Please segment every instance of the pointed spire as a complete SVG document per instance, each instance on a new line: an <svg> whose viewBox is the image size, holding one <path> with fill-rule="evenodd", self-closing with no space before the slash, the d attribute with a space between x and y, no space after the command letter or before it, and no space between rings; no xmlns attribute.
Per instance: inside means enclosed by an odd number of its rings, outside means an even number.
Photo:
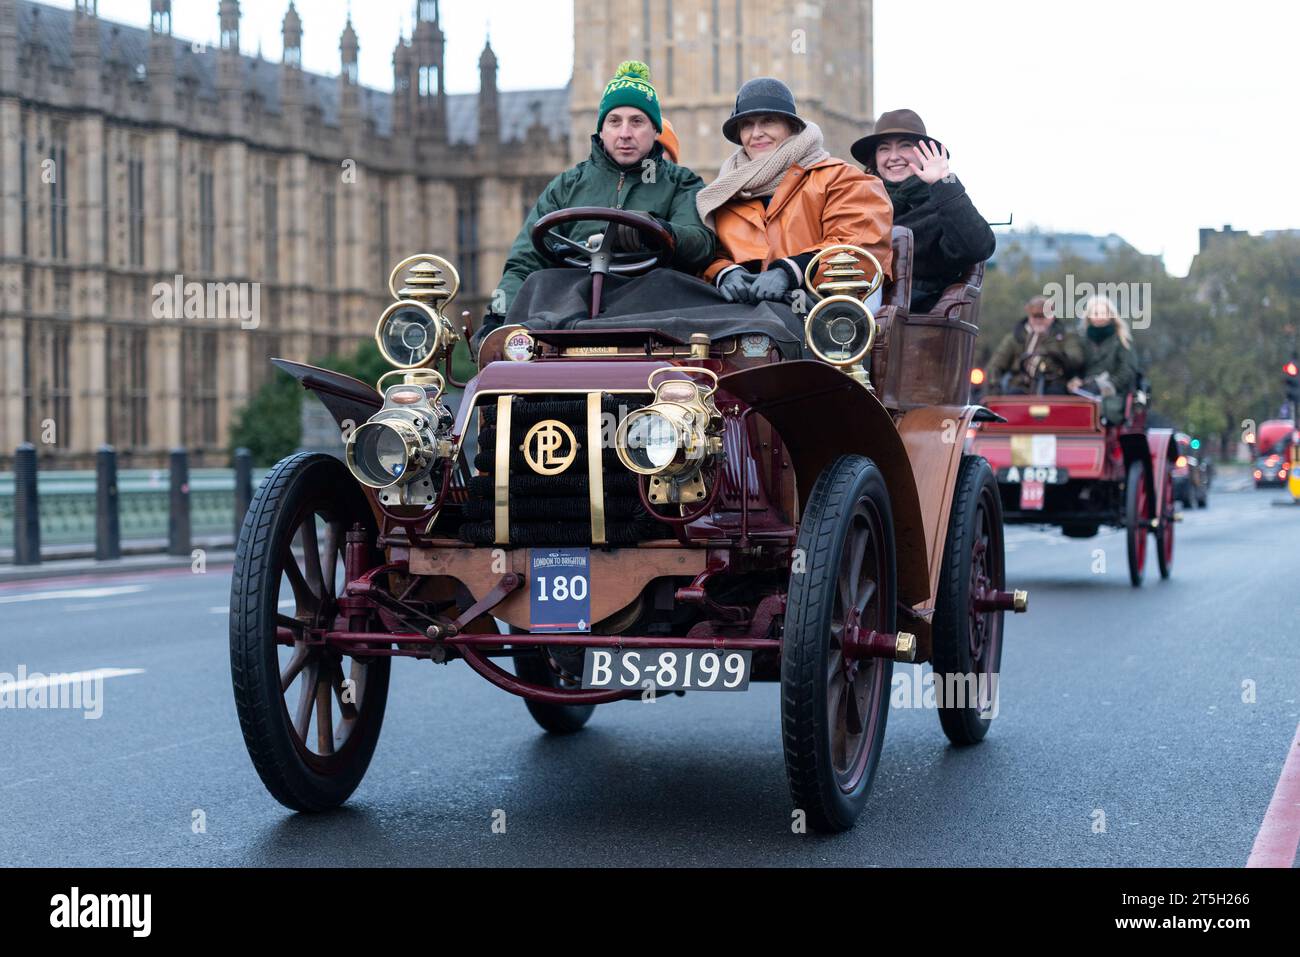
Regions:
<svg viewBox="0 0 1300 957"><path fill-rule="evenodd" d="M220 0L219 9L220 33L220 50L238 53L239 49L239 30L240 12L238 0Z"/></svg>
<svg viewBox="0 0 1300 957"><path fill-rule="evenodd" d="M342 75L346 83L355 85L359 82L358 67L358 57L359 45L358 38L352 23L349 9L348 17L340 41L340 48L342 68Z"/></svg>
<svg viewBox="0 0 1300 957"><path fill-rule="evenodd" d="M301 51L302 25L293 0L291 0L282 22L283 48L283 61L286 66L301 68Z"/></svg>
<svg viewBox="0 0 1300 957"><path fill-rule="evenodd" d="M479 60L480 74L480 88L478 98L478 142L481 149L495 148L500 139L499 100L496 81L498 61L490 45L490 38L487 38Z"/></svg>
<svg viewBox="0 0 1300 957"><path fill-rule="evenodd" d="M171 16L171 0L151 0L151 32L160 35L170 35L172 31Z"/></svg>

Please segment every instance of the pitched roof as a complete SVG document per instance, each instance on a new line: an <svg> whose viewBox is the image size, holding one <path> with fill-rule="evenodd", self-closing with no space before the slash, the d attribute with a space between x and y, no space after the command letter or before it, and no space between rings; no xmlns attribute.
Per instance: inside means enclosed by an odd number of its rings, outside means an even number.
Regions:
<svg viewBox="0 0 1300 957"><path fill-rule="evenodd" d="M538 120L553 138L564 139L569 127L569 89L565 88L498 92L501 143L522 139L533 122ZM18 1L19 50L34 40L46 46L52 67L71 71L74 11L23 0ZM147 74L151 36L150 31L101 19L100 60L119 59L144 78ZM177 78L192 77L197 83L197 97L215 102L218 98L216 83L219 51L174 37L170 39ZM283 69L280 63L240 54L244 88L258 93L268 113L280 113L280 79ZM478 137L478 93L446 95L448 139L452 144L475 144ZM339 77L302 71L306 104L319 107L325 125L337 126L339 111ZM377 133L386 136L392 134L393 100L391 92L360 86L362 114L373 119Z"/></svg>

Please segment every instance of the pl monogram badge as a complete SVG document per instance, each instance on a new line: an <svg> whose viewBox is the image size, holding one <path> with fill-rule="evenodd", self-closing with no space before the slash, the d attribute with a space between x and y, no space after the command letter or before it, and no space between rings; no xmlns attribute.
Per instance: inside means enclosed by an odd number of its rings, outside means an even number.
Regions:
<svg viewBox="0 0 1300 957"><path fill-rule="evenodd" d="M523 445L525 459L532 470L539 475L556 475L564 472L574 460L578 446L574 433L563 423L557 420L544 420L533 426L526 434Z"/></svg>

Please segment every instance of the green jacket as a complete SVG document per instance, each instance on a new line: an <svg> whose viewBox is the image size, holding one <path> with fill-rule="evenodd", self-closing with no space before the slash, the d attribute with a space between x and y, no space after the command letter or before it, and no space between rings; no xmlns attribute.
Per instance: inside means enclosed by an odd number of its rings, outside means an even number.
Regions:
<svg viewBox="0 0 1300 957"><path fill-rule="evenodd" d="M1100 393L1102 389L1096 378L1105 373L1114 389L1114 395L1104 395L1102 401L1102 414L1107 421L1118 422L1122 419L1127 394L1136 391L1139 374L1135 352L1122 344L1116 333L1098 343L1085 336L1084 343L1086 361L1082 387L1088 391Z"/></svg>
<svg viewBox="0 0 1300 957"><path fill-rule="evenodd" d="M1022 320L1011 333L1007 333L988 364L987 377L990 392L1002 391L1024 393L1033 391L1035 383L1027 368L1028 320ZM1084 347L1078 336L1056 321L1046 335L1039 338L1033 354L1052 358L1061 368L1061 372L1047 383L1047 392L1065 392L1065 382L1083 372L1085 360ZM1049 366L1050 373L1057 371Z"/></svg>
<svg viewBox="0 0 1300 957"><path fill-rule="evenodd" d="M591 156L553 179L545 188L524 223L507 257L504 273L493 301L493 311L504 316L526 278L533 272L553 265L536 251L529 235L538 218L559 209L583 206L601 206L649 213L669 223L677 243L672 267L695 275L712 261L716 237L701 221L696 210L695 196L704 184L698 175L664 157L662 144L657 141L646 159L654 161L651 167L641 162L621 168L605 151L598 136L593 134ZM604 225L591 222L575 222L560 228L568 238L582 241Z"/></svg>

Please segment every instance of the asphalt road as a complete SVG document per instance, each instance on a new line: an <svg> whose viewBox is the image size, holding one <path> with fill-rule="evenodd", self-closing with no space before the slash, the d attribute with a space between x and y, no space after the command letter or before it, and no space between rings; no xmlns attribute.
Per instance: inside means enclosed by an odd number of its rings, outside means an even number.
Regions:
<svg viewBox="0 0 1300 957"><path fill-rule="evenodd" d="M932 709L891 708L885 747L870 804L852 833L831 837L793 833L780 744L778 688L760 683L744 694L700 694L602 706L582 734L554 739L538 731L521 703L456 665L397 660L383 734L368 775L345 808L319 816L294 815L267 796L244 750L231 696L227 643L228 570L160 572L0 586L0 672L127 671L105 679L100 720L73 710L0 710L0 864L13 865L819 865L1244 865L1300 718L1300 509L1274 506L1284 493L1214 490L1209 510L1191 512L1179 527L1174 579L1160 583L1152 559L1145 588L1129 587L1120 533L1079 541L1025 528L1008 530L1009 584L1030 590L1030 614L1008 618L998 717L985 743L963 751L949 747Z"/></svg>

